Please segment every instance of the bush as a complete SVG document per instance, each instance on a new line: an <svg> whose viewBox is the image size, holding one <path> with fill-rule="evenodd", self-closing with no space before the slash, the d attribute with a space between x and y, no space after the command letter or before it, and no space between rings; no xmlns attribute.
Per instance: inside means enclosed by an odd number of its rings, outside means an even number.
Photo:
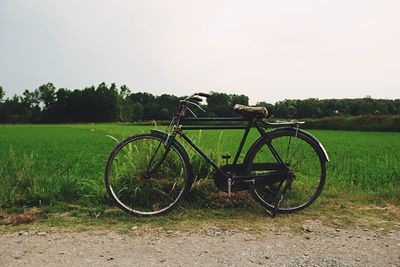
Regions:
<svg viewBox="0 0 400 267"><path fill-rule="evenodd" d="M313 129L345 130L364 131L400 131L400 116L382 116L366 115L364 116L359 116L343 117L345 116L328 117L320 119L305 119L306 123L304 128Z"/></svg>

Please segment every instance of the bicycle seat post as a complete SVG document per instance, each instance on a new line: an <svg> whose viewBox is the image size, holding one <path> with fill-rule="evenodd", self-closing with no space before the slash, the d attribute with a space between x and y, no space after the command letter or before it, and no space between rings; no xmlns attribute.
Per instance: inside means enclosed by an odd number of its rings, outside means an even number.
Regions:
<svg viewBox="0 0 400 267"><path fill-rule="evenodd" d="M228 180L228 201L230 200L231 194L232 179L230 175L231 174L227 174L229 175ZM222 159L226 159L225 160L226 165L228 165L229 162L228 162L231 157L232 156L227 153L226 153L222 155Z"/></svg>

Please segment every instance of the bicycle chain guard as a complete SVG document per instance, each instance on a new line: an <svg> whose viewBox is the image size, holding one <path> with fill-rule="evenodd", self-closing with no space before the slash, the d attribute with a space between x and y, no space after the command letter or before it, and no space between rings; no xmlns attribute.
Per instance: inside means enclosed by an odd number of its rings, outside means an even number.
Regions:
<svg viewBox="0 0 400 267"><path fill-rule="evenodd" d="M213 174L213 176L214 182L218 189L224 192L228 192L228 177L221 176L220 172L219 172L215 170ZM238 164L235 166L231 164L227 164L220 167L225 173L228 173L234 176L239 175L243 175L244 169L244 168L243 164ZM248 189L248 187L246 183L236 181L236 182L231 185L231 192L243 191Z"/></svg>

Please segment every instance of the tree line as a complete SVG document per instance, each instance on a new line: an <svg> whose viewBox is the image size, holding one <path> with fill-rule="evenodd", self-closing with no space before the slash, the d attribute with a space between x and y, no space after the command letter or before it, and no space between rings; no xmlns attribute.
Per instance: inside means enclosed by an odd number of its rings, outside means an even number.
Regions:
<svg viewBox="0 0 400 267"><path fill-rule="evenodd" d="M33 90L25 90L22 95L5 98L5 90L0 85L0 123L52 123L75 122L117 122L157 120L168 120L173 115L180 100L185 98L167 94L157 96L143 92L133 92L125 85L118 87L113 83L109 85L102 83L96 86L92 86L81 89L70 90L63 88L58 89L51 83L46 83ZM382 115L400 115L400 99L391 100L383 99L373 99L369 97L354 99L321 99L311 98L303 100L285 100L274 103L260 102L255 105L267 107L271 116L278 118L317 118L337 116ZM198 115L205 116L235 116L233 105L238 104L248 105L249 100L247 96L242 95L219 93L214 93L202 107L206 110L205 114L199 112Z"/></svg>

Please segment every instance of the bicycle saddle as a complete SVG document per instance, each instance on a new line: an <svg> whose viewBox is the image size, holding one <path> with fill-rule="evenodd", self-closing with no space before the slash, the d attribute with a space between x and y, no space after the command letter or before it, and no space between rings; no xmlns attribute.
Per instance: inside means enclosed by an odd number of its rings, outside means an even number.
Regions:
<svg viewBox="0 0 400 267"><path fill-rule="evenodd" d="M247 116L258 118L258 119L267 118L268 114L268 112L266 108L264 107L253 107L237 104L234 106L234 110L237 112Z"/></svg>

